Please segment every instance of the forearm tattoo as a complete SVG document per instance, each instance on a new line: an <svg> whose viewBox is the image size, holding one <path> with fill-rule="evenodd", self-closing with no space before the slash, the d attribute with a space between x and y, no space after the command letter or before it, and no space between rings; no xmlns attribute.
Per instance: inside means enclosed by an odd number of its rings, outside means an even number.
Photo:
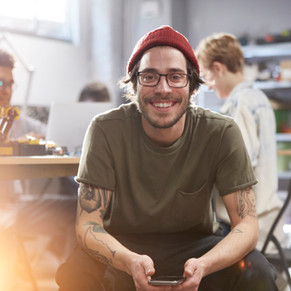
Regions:
<svg viewBox="0 0 291 291"><path fill-rule="evenodd" d="M241 219L243 219L247 216L251 216L256 217L256 212L254 194L253 196L252 188L250 187L247 188L239 191L238 190L235 196L237 201L236 200L237 210L238 214Z"/></svg>
<svg viewBox="0 0 291 291"><path fill-rule="evenodd" d="M89 236L95 240L95 241L100 243L108 249L111 254L112 257L114 257L116 252L109 247L107 243L100 239L98 239L94 233L106 233L106 232L100 225L100 224L93 222L88 222L84 224L89 226L86 231L84 237L84 246L86 251L96 259L100 262L106 264L111 264L112 266L112 259L107 257L99 253L98 250L95 250L87 246L87 240L88 236Z"/></svg>
<svg viewBox="0 0 291 291"><path fill-rule="evenodd" d="M243 233L240 229L236 228L235 228L231 230L231 233Z"/></svg>
<svg viewBox="0 0 291 291"><path fill-rule="evenodd" d="M106 242L96 235L101 233L105 234L107 233L103 226L99 223L95 221L88 221L82 225L86 226L86 230L83 237L79 236L77 238L80 244L84 247L85 251L97 260L105 264L112 264L112 259L115 255L116 251L112 250ZM89 214L97 210L99 217L103 220L105 213L111 199L112 191L97 187L92 185L80 184L79 193L80 217L83 211L87 212ZM96 249L92 249L88 244L89 239L94 241L106 247L111 254L111 258L103 255Z"/></svg>

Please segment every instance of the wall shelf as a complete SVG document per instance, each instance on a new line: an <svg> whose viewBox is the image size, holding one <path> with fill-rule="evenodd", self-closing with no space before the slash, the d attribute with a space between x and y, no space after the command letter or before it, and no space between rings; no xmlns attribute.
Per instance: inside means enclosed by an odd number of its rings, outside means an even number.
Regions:
<svg viewBox="0 0 291 291"><path fill-rule="evenodd" d="M257 81L255 82L254 83L254 87L263 90L269 90L286 89L291 89L291 81L279 81L281 82L273 81ZM291 99L291 94L290 97Z"/></svg>
<svg viewBox="0 0 291 291"><path fill-rule="evenodd" d="M276 43L260 45L253 45L243 46L242 48L246 62L254 62L267 60L271 60L275 58L278 59L282 59L291 58L291 42L287 42L285 43Z"/></svg>
<svg viewBox="0 0 291 291"><path fill-rule="evenodd" d="M276 137L277 142L291 142L291 133L278 133L277 132Z"/></svg>
<svg viewBox="0 0 291 291"><path fill-rule="evenodd" d="M291 42L286 43L278 43L259 45L251 45L242 47L246 64L250 64L261 63L265 62L271 64L278 63L282 60L291 59ZM254 87L255 87L265 92L269 98L274 99L279 101L283 101L287 104L291 104L291 81L281 81L270 80L266 81L260 81L254 82ZM291 155L291 145L289 149L286 145L282 147L281 145L277 144L278 146L277 150L278 160L278 170L279 168L279 160L281 164L283 159L287 164L290 159ZM287 183L291 178L291 171L281 171L279 170L278 174L279 190L286 190L288 187ZM276 139L277 143L286 143L291 142L291 133L276 133Z"/></svg>
<svg viewBox="0 0 291 291"><path fill-rule="evenodd" d="M279 172L278 175L279 179L289 179L287 180L291 179L291 171L287 171L283 172Z"/></svg>

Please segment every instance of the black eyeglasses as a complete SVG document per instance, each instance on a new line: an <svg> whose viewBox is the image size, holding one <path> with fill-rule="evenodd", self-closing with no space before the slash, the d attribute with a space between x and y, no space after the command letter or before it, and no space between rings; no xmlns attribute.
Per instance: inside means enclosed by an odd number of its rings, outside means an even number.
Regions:
<svg viewBox="0 0 291 291"><path fill-rule="evenodd" d="M139 84L141 85L151 87L157 86L161 78L161 76L165 76L168 86L174 88L182 88L187 86L189 79L189 74L182 73L178 73L160 74L156 72L138 72L137 75Z"/></svg>
<svg viewBox="0 0 291 291"><path fill-rule="evenodd" d="M6 90L4 89L7 88L7 87L11 89L14 89L15 85L14 81L6 82L5 80L1 80L0 78L0 91Z"/></svg>

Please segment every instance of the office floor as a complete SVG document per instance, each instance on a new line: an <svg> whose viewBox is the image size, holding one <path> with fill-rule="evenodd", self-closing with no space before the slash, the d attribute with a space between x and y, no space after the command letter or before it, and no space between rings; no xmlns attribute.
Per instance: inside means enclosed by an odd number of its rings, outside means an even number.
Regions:
<svg viewBox="0 0 291 291"><path fill-rule="evenodd" d="M31 275L34 277L37 287L39 291L56 291L58 287L55 281L55 274L58 267L65 259L65 258L68 253L68 249L64 251L64 255L57 254L52 251L52 238L43 236L41 237L35 238L31 241L27 240L24 243L26 254L29 259L31 270L31 274L28 272L28 268L25 262L22 263L22 267L18 271L18 281L17 283L18 287L21 286L21 289L17 289L15 290L30 291L35 291L32 281ZM39 248L36 254L36 246ZM61 241L60 238L55 241Z"/></svg>
<svg viewBox="0 0 291 291"><path fill-rule="evenodd" d="M77 195L69 195L51 194L46 192L44 195L21 195L21 197L10 200L11 196L4 196L0 194L0 259L0 290L19 291L56 291L58 288L54 278L57 269L65 260L72 248L76 245L76 241L74 228L76 211L76 201ZM36 280L37 289L33 284L32 276ZM47 191L51 191L48 186Z"/></svg>
<svg viewBox="0 0 291 291"><path fill-rule="evenodd" d="M1 260L0 264L1 268L0 275L0 290L19 291L54 291L59 290L55 281L55 274L57 269L65 260L70 251L75 245L75 240L71 238L74 232L73 227L68 232L68 230L62 234L52 236L44 235L37 235L18 236L15 241L9 240L5 247L5 253L0 250ZM33 286L36 281L37 289ZM12 266L11 262L15 262Z"/></svg>
<svg viewBox="0 0 291 291"><path fill-rule="evenodd" d="M37 224L36 222L25 226L29 228L34 228L31 236L25 232L25 236L22 235L23 246L26 251L27 257L30 258L30 262L33 276L37 279L38 290L45 291L54 291L58 289L54 278L57 268L63 263L70 252L76 244L75 233L74 228L76 208L76 196L60 195L45 195L40 201L34 200L32 206L30 201L29 203L29 207L25 206L20 212L21 217L27 217L28 213L33 209L39 209L39 212L35 214L38 218ZM29 288L30 279L29 274L26 274L26 281L28 281L28 288ZM47 214L43 216L40 215L44 208ZM49 216L50 220L48 224L46 221ZM34 289L27 289L27 291L33 290ZM24 288L20 290L26 291ZM36 232L38 235L34 236Z"/></svg>

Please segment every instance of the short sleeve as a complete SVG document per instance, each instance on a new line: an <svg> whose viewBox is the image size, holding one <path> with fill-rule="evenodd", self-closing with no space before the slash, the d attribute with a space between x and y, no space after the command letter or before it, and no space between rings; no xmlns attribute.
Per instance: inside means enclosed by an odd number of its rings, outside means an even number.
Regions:
<svg viewBox="0 0 291 291"><path fill-rule="evenodd" d="M82 151L78 173L76 179L77 182L82 182L102 187L107 189L114 190L115 186L115 177L114 170L110 148L105 135L98 123L98 119L93 119L88 128L85 136L83 144Z"/></svg>
<svg viewBox="0 0 291 291"><path fill-rule="evenodd" d="M217 163L216 180L216 186L219 191L220 195L225 195L253 185L257 183L256 177L255 177L251 163L242 135L238 126L233 119L225 129L222 135L220 144L217 148L217 155L218 159Z"/></svg>

